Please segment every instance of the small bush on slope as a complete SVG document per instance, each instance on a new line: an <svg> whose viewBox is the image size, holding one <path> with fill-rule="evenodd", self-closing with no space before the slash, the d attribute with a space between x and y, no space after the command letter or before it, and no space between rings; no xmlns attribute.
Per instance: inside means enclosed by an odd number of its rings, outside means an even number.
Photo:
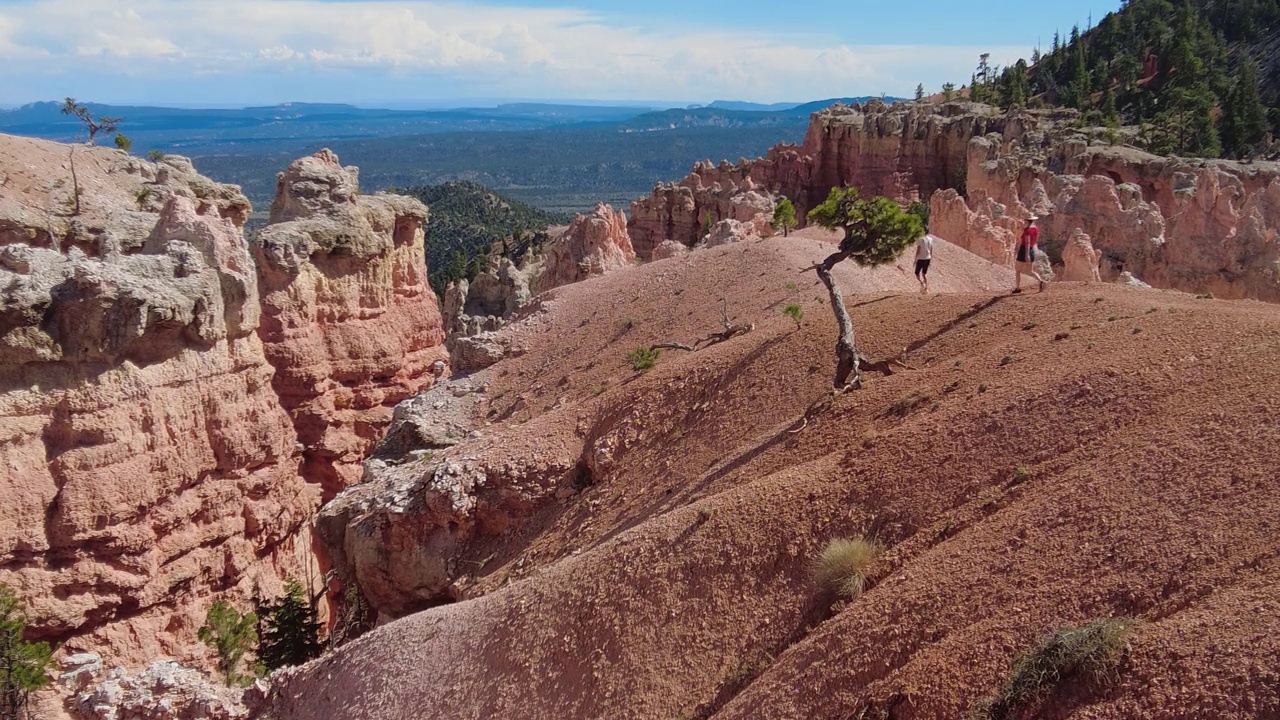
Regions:
<svg viewBox="0 0 1280 720"><path fill-rule="evenodd" d="M819 584L825 589L847 599L854 599L862 593L866 584L866 571L882 551L882 547L878 543L861 538L832 540L823 551L815 563L814 574Z"/></svg>
<svg viewBox="0 0 1280 720"><path fill-rule="evenodd" d="M979 703L974 714L978 720L1012 720L1028 707L1038 702L1069 678L1081 677L1090 682L1104 684L1115 679L1133 621L1126 618L1103 618L1080 627L1065 627L1044 638L1035 646L1015 659L1007 679L996 694Z"/></svg>
<svg viewBox="0 0 1280 720"><path fill-rule="evenodd" d="M653 368L660 354L660 350L649 348L638 348L627 354L627 359L631 364L634 370L639 371L646 371Z"/></svg>

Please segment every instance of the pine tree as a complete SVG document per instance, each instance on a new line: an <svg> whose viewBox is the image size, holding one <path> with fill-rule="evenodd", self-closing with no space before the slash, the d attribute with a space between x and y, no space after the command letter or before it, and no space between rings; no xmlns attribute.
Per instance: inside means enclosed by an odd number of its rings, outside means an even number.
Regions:
<svg viewBox="0 0 1280 720"><path fill-rule="evenodd" d="M832 188L826 201L809 212L808 219L811 224L844 232L838 251L813 267L827 288L840 331L836 346L837 364L834 386L839 389L860 386L860 361L851 320L843 301L841 292L831 271L835 265L845 260L851 260L860 266L875 267L893 262L912 244L926 234L920 218L905 211L893 200L883 197L866 200L861 198L856 188Z"/></svg>
<svg viewBox="0 0 1280 720"><path fill-rule="evenodd" d="M772 226L776 229L781 229L786 238L789 234L789 230L795 227L797 223L796 211L793 203L788 198L782 198L775 207L772 219Z"/></svg>
<svg viewBox="0 0 1280 720"><path fill-rule="evenodd" d="M258 650L258 658L268 670L275 670L283 667L300 665L319 656L324 649L320 639L321 626L317 609L307 596L305 589L296 580L291 580L286 584L286 594L272 603L262 605L259 611L261 640Z"/></svg>
<svg viewBox="0 0 1280 720"><path fill-rule="evenodd" d="M1240 64L1235 82L1222 106L1222 114L1220 120L1220 134L1224 152L1233 157L1246 157L1262 142L1267 131L1267 113L1262 103L1258 89L1256 66L1247 58Z"/></svg>
<svg viewBox="0 0 1280 720"><path fill-rule="evenodd" d="M25 720L29 713L29 702L31 694L47 686L49 682L47 669L51 661L51 649L46 642L32 643L24 641L26 618L16 594L6 586L0 583L0 720Z"/></svg>
<svg viewBox="0 0 1280 720"><path fill-rule="evenodd" d="M213 648L218 658L218 668L227 686L247 684L252 679L240 673L241 662L246 654L252 650L258 639L256 628L258 621L257 616L253 613L242 615L233 607L225 601L216 601L207 612L205 625L198 630L198 639Z"/></svg>
<svg viewBox="0 0 1280 720"><path fill-rule="evenodd" d="M923 84L918 84L915 93L915 100L922 100L925 96L925 90Z"/></svg>

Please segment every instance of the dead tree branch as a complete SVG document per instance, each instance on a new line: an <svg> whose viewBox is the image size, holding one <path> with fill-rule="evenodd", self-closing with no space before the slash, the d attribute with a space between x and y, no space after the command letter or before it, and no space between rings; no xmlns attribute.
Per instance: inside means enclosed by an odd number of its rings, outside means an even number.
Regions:
<svg viewBox="0 0 1280 720"><path fill-rule="evenodd" d="M722 298L721 307L721 317L724 330L695 340L692 345L675 342L654 344L649 348L653 350L666 349L693 352L721 343L753 331L756 326L752 323L734 323L730 321L727 312L727 301Z"/></svg>

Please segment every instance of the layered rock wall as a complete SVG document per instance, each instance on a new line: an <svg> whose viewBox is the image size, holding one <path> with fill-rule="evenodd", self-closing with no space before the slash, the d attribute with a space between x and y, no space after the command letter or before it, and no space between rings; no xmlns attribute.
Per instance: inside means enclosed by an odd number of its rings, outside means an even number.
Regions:
<svg viewBox="0 0 1280 720"><path fill-rule="evenodd" d="M201 662L205 653L194 638L214 595L240 599L277 591L285 574L298 574L310 559L310 524L318 504L318 493L299 476L295 432L271 388L274 373L257 334L260 313L256 272L241 227L250 206L237 189L203 179L180 157L149 164L113 150L80 148L0 135L0 498L0 581L13 587L28 606L34 637L57 641L65 651L95 649L114 662L130 663L163 656Z"/></svg>
<svg viewBox="0 0 1280 720"><path fill-rule="evenodd" d="M424 257L425 206L410 198L388 195L360 196L357 168L342 166L334 153L324 150L293 163L279 177L269 225L253 240L264 305L260 333L275 371L274 388L292 417L304 454L303 474L329 497L359 481L364 457L382 435L398 402L431 385L444 370L444 334L437 301L428 283Z"/></svg>
<svg viewBox="0 0 1280 720"><path fill-rule="evenodd" d="M867 194L887 195L903 201L929 199L932 232L997 263L1011 264L1015 242L1029 215L1041 216L1042 243L1054 265L1072 264L1065 277L1113 280L1128 272L1158 286L1238 298L1248 297L1280 302L1280 250L1276 241L1280 169L1275 163L1243 163L1156 157L1133 148L1109 145L1103 130L1083 128L1073 111L1001 111L975 104L872 103L850 107L836 106L815 114L803 145L774 147L765 158L735 165L698 163L690 176L674 185L662 185L634 204L630 232L639 257L650 260L663 241L692 246L710 224L762 210L780 195L793 199L800 219L834 187L854 185Z"/></svg>

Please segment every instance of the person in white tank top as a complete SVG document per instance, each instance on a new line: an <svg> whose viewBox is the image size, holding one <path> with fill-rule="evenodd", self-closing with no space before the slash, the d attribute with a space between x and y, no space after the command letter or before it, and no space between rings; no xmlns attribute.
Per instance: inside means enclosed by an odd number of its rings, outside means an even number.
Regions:
<svg viewBox="0 0 1280 720"><path fill-rule="evenodd" d="M921 286L921 292L926 294L929 290L928 279L928 273L931 263L934 240L932 235L926 234L916 245L915 275Z"/></svg>

